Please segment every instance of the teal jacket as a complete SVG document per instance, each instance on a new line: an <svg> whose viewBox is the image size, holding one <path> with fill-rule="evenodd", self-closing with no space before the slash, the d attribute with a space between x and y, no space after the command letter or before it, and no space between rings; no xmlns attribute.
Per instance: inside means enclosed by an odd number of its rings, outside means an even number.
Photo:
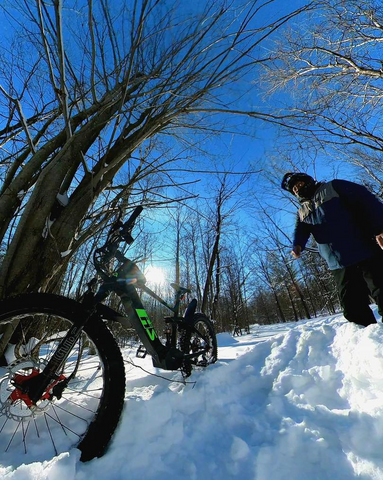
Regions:
<svg viewBox="0 0 383 480"><path fill-rule="evenodd" d="M318 244L319 253L326 261L331 271L358 263L382 252L374 237L383 232L383 203L363 186L344 180L334 180L329 182L319 184L312 198L303 200L298 211L294 236L294 245L299 245L304 249L311 234Z"/></svg>

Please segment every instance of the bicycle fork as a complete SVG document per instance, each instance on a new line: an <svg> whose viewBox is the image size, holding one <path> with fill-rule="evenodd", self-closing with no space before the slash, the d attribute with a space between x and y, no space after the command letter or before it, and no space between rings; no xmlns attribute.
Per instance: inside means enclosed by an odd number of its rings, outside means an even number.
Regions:
<svg viewBox="0 0 383 480"><path fill-rule="evenodd" d="M42 371L38 374L25 381L19 386L16 381L16 386L26 393L33 404L36 404L43 396L46 397L50 389L49 395L53 395L60 399L64 389L71 379L58 374L62 368L70 353L77 342L80 338L83 331L84 327L95 311L98 300L94 296L85 311L86 313L79 323L72 325L65 336L63 337L54 353ZM107 295L106 291L102 296Z"/></svg>

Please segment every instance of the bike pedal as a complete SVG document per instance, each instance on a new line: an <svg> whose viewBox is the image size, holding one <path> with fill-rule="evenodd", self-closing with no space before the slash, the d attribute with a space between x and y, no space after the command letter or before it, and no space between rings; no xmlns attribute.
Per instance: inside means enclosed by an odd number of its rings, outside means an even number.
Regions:
<svg viewBox="0 0 383 480"><path fill-rule="evenodd" d="M147 354L147 351L141 344L137 350L136 355L137 358L145 358Z"/></svg>

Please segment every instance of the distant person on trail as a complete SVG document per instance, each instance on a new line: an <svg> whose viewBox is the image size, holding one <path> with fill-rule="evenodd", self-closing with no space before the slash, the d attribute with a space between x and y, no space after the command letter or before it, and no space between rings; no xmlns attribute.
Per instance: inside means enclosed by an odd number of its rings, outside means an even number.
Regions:
<svg viewBox="0 0 383 480"><path fill-rule="evenodd" d="M379 315L383 316L383 203L363 186L352 182L337 179L327 182L318 182L305 173L286 173L282 181L282 188L296 196L301 204L298 210L294 235L292 254L294 258L299 258L311 234L317 242L320 255L325 259L334 277L344 315L347 320L366 327L377 322L369 305L368 294L372 297L378 306Z"/></svg>

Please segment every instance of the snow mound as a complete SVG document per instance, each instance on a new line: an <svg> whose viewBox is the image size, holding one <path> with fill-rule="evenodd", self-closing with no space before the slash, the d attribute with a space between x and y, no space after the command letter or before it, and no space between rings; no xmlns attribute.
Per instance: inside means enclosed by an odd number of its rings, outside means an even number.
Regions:
<svg viewBox="0 0 383 480"><path fill-rule="evenodd" d="M217 335L217 339L218 345L219 347L230 346L238 343L238 340L233 337L230 333L221 333Z"/></svg>
<svg viewBox="0 0 383 480"><path fill-rule="evenodd" d="M79 463L76 449L49 462L26 465L15 465L16 470L0 469L0 477L13 479L86 480L98 478L140 480L196 479L286 480L328 479L347 480L355 478L382 480L383 474L383 326L378 324L363 328L347 322L338 315L295 324L260 327L253 333L235 338L228 334L219 334L219 361L208 369L194 372L185 385L177 372L161 372L150 366L150 359L133 359L136 364L165 378L154 377L128 364L127 373L128 387L123 418L105 456L85 464ZM131 352L125 351L126 359Z"/></svg>

